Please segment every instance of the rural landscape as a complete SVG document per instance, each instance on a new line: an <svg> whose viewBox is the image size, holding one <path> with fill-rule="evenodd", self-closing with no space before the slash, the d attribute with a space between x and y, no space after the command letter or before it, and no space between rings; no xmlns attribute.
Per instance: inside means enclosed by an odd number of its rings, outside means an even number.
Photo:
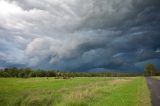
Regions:
<svg viewBox="0 0 160 106"><path fill-rule="evenodd" d="M153 100L151 103L152 95L149 88L147 84L148 79L151 78L160 82L160 74L155 68L153 64L147 64L143 74L109 73L92 72L88 73L84 72L69 72L55 71L33 70L30 68L26 68L20 69L16 68L12 68L0 69L0 106L152 106ZM160 102L155 100L153 106L159 106ZM154 85L157 87L159 85ZM157 88L158 92L160 90ZM159 92L158 93L159 96Z"/></svg>
<svg viewBox="0 0 160 106"><path fill-rule="evenodd" d="M160 0L0 0L0 106L160 106Z"/></svg>

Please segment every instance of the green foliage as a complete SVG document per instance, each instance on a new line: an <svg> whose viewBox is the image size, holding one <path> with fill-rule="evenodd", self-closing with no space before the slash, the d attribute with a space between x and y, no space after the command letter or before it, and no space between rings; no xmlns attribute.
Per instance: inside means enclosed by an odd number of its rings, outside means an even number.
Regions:
<svg viewBox="0 0 160 106"><path fill-rule="evenodd" d="M154 65L155 64L146 64L145 69L145 75L148 76L155 76L156 74L156 69Z"/></svg>
<svg viewBox="0 0 160 106"><path fill-rule="evenodd" d="M17 77L22 78L37 77L55 77L56 75L56 73L52 70L53 71L38 70L34 70L30 68L18 68L20 69L16 68L6 68L4 69L0 69L0 77Z"/></svg>
<svg viewBox="0 0 160 106"><path fill-rule="evenodd" d="M100 72L65 72L61 71L47 70L49 71L45 70L34 70L30 68L6 68L4 69L0 69L0 77L17 77L22 78L37 77L55 77L57 79L67 79L77 77L117 77L132 76L138 76L142 74L132 74L122 73Z"/></svg>
<svg viewBox="0 0 160 106"><path fill-rule="evenodd" d="M10 77L10 76L7 72L1 71L0 73L0 77Z"/></svg>

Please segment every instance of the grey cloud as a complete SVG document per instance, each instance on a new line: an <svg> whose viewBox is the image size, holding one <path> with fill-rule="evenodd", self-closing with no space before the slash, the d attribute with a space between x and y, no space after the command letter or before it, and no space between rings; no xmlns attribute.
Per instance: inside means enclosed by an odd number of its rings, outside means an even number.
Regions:
<svg viewBox="0 0 160 106"><path fill-rule="evenodd" d="M42 1L20 0L1 0L1 5L6 5L7 8L0 8L0 63L4 63L0 67L11 66L27 67L28 66L35 68L41 68L46 69L51 68L56 69L76 71L88 71L100 69L103 70L122 70L126 71L142 69L140 65L142 65L150 60L155 63L159 62L160 58L160 53L155 51L159 50L160 46L159 40L160 38L159 34L160 22L160 2L157 0L96 0L68 0L70 1L62 0L46 0Z"/></svg>

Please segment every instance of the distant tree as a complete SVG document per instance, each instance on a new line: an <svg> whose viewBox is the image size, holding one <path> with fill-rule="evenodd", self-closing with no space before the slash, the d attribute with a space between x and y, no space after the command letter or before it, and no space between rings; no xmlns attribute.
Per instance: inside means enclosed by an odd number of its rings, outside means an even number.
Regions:
<svg viewBox="0 0 160 106"><path fill-rule="evenodd" d="M154 65L155 64L146 64L144 72L145 76L152 76L156 75L156 69Z"/></svg>
<svg viewBox="0 0 160 106"><path fill-rule="evenodd" d="M56 77L56 73L53 71L46 71L45 74L46 72L46 77Z"/></svg>
<svg viewBox="0 0 160 106"><path fill-rule="evenodd" d="M25 68L24 70L24 74L23 78L28 78L30 73L32 72L32 69L30 68Z"/></svg>
<svg viewBox="0 0 160 106"><path fill-rule="evenodd" d="M0 71L0 77L10 77L8 73L3 71Z"/></svg>
<svg viewBox="0 0 160 106"><path fill-rule="evenodd" d="M37 75L35 71L33 71L29 73L28 76L29 77L37 77Z"/></svg>
<svg viewBox="0 0 160 106"><path fill-rule="evenodd" d="M7 74L11 77L18 77L19 70L15 67L11 68L6 68L5 67L4 72L9 73Z"/></svg>
<svg viewBox="0 0 160 106"><path fill-rule="evenodd" d="M43 70L37 70L36 72L36 76L39 77L46 77L46 72Z"/></svg>
<svg viewBox="0 0 160 106"><path fill-rule="evenodd" d="M25 74L24 72L20 72L19 74L18 72L18 77L20 78L24 78Z"/></svg>

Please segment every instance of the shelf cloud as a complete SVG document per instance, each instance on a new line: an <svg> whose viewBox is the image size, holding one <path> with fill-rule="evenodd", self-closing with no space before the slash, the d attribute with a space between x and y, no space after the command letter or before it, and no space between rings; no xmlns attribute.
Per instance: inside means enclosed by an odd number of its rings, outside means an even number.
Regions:
<svg viewBox="0 0 160 106"><path fill-rule="evenodd" d="M144 64L148 63L154 63L159 69L160 67L160 21L160 0L44 0L40 1L26 0L0 0L0 67L30 67L40 69L53 69L69 71L115 71L140 72L143 68Z"/></svg>

